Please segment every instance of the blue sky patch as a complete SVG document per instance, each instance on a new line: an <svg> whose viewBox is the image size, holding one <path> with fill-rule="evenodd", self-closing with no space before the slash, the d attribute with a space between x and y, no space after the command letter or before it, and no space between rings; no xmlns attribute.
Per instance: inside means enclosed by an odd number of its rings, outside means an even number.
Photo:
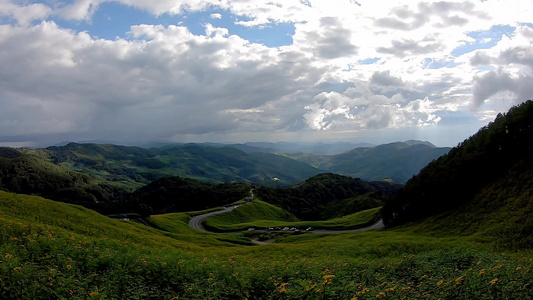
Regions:
<svg viewBox="0 0 533 300"><path fill-rule="evenodd" d="M216 27L227 28L230 35L237 35L253 43L259 43L271 47L278 47L292 44L292 37L295 31L294 23L271 23L263 26L249 27L234 24L238 21L249 21L245 17L237 16L227 11L214 9L200 12L187 12L181 15L176 15L164 14L159 16L155 16L146 11L118 3L107 2L101 4L93 16L90 22L84 21L73 21L58 19L53 19L59 26L72 29L78 32L83 31L87 31L91 36L99 38L113 40L117 38L127 38L127 34L130 30L131 26L143 24L152 25L161 25L165 27L172 25L179 25L186 26L190 32L196 35L205 35L205 25L209 23ZM221 18L213 18L212 14L220 14Z"/></svg>
<svg viewBox="0 0 533 300"><path fill-rule="evenodd" d="M495 46L501 39L503 35L511 36L514 32L516 28L511 26L505 25L496 25L485 31L477 31L468 33L467 35L476 41L472 43L467 43L454 49L451 54L457 57L466 53L479 49L487 49Z"/></svg>

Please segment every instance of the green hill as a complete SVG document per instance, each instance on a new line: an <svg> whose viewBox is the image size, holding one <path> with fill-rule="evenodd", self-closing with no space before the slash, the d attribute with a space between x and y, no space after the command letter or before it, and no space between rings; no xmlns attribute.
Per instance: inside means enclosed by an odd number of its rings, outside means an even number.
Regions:
<svg viewBox="0 0 533 300"><path fill-rule="evenodd" d="M411 179L395 198L385 204L383 213L386 224L393 226L434 216L437 225L432 227L446 226L448 231L456 233L473 233L483 231L488 236L496 237L508 246L530 248L533 244L533 161L533 101L528 101L511 109L505 114L499 114L495 120L449 152L423 169L420 174Z"/></svg>
<svg viewBox="0 0 533 300"><path fill-rule="evenodd" d="M446 147L436 147L428 142L410 141L386 144L372 147L360 147L344 153L335 155L315 155L303 153L295 154L286 154L290 157L307 163L319 169L326 170L333 173L344 175L371 181L374 180L388 180L399 183L404 183L430 162L447 153L451 149Z"/></svg>
<svg viewBox="0 0 533 300"><path fill-rule="evenodd" d="M156 179L168 176L179 176L208 181L213 183L234 182L247 182L256 184L271 185L283 184L288 185L301 181L321 171L308 165L283 156L267 153L247 153L231 147L220 147L192 144L146 149L141 148L111 145L85 144L71 143L61 147L50 147L46 149L52 162L89 174L95 177L123 184L128 187L139 187ZM274 178L280 179L275 182Z"/></svg>
<svg viewBox="0 0 533 300"><path fill-rule="evenodd" d="M205 182L188 178L174 177L166 177L157 180L135 191L131 196L131 202L149 207L157 213L182 212L200 210L226 205L242 199L250 195L251 185L244 183L212 184Z"/></svg>
<svg viewBox="0 0 533 300"><path fill-rule="evenodd" d="M113 220L81 207L51 201L37 197L0 192L0 299L51 299L64 298L87 299L281 299L348 299L356 297L360 299L392 298L529 299L533 280L530 274L533 264L531 256L526 253L492 252L490 243L486 245L463 238L434 237L400 230L323 235L310 233L289 236L270 246L249 246L244 238L233 235L216 235L197 232L186 227L189 214L177 214L154 216L155 223L166 231L127 221Z"/></svg>
<svg viewBox="0 0 533 300"><path fill-rule="evenodd" d="M79 204L103 212L108 212L115 211L121 204L126 191L116 186L103 182L99 182L88 175L73 171L68 170L60 166L51 163L33 154L24 154L15 150L5 150L0 152L0 189L13 192L47 197L58 201Z"/></svg>
<svg viewBox="0 0 533 300"><path fill-rule="evenodd" d="M219 232L230 231L245 230L251 227L255 229L267 229L270 227L294 227L303 230L309 227L317 229L332 229L339 230L363 227L374 222L378 218L381 207L365 210L341 217L322 221L300 221L287 212L277 207L255 199L254 203L249 203L237 209L225 214L221 214L209 217L204 220L203 226L210 231Z"/></svg>
<svg viewBox="0 0 533 300"><path fill-rule="evenodd" d="M259 200L254 201L240 206L239 208L227 213L212 216L206 219L203 224L206 229L218 231L223 231L241 229L252 226L248 223L252 223L258 221L277 221L290 222L297 221L297 218L291 214L278 207Z"/></svg>
<svg viewBox="0 0 533 300"><path fill-rule="evenodd" d="M353 178L334 174L322 174L312 177L301 183L289 188L278 188L258 187L255 189L257 198L261 200L278 206L288 211L301 219L308 220L322 220L339 217L363 210L377 207L383 205L385 199L399 189L401 185L390 184L386 182L367 182L357 178Z"/></svg>

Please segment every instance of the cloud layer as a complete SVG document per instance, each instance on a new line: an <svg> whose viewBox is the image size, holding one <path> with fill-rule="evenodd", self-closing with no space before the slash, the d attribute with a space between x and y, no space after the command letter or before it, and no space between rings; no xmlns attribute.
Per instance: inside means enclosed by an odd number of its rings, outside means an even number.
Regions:
<svg viewBox="0 0 533 300"><path fill-rule="evenodd" d="M280 23L294 24L293 44L273 48L248 41L224 28L204 23L205 34L194 34L184 25L137 24L121 37L113 40L99 39L90 33L58 25L60 21L89 22L106 0L79 0L69 4L53 0L26 5L19 1L1 0L0 6L0 143L53 143L62 140L106 140L119 141L176 140L217 140L222 141L308 139L334 138L341 139L372 137L377 130L399 130L407 139L413 131L441 129L443 134L454 134L445 141L461 141L473 132L457 133L453 126L479 127L487 119L517 103L533 97L533 27L527 23L532 13L527 2L473 1L411 2L399 5L397 1L231 1L197 0L166 1L126 0L114 1L146 12L156 17L205 12L210 20L222 20L229 14L242 18L234 24L253 29ZM494 32L495 26L506 26L507 32ZM490 32L491 38L480 38Z"/></svg>

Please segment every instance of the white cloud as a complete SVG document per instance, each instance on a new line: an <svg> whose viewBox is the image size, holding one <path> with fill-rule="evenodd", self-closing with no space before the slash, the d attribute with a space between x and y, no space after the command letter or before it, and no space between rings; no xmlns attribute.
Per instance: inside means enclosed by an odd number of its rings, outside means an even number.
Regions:
<svg viewBox="0 0 533 300"><path fill-rule="evenodd" d="M133 0L113 1L147 11L155 16L182 14L216 8L236 15L236 24L253 28L281 23L294 23L293 44L276 48L253 43L234 34L232 30L205 24L205 35L196 35L183 25L171 26L138 24L132 27L126 38L114 40L95 39L88 33L58 27L50 18L90 22L93 15L106 0L78 0L68 4L54 1L24 5L19 1L0 1L0 17L16 21L14 25L0 25L0 121L0 131L18 135L53 134L102 134L109 138L142 136L147 139L221 134L250 136L250 132L274 132L280 136L292 132L318 130L334 133L373 128L415 128L438 125L445 121L445 112L459 112L484 118L488 111L505 110L511 105L532 97L531 81L533 74L532 28L521 23L530 22L531 10L529 1L516 1L511 5L504 1L471 1L409 2L360 0L306 1L163 0L159 1ZM468 33L488 30L494 25L508 25L517 29L509 36L484 38L484 47L500 40L494 47L472 51L458 57L451 54L454 49L474 41ZM221 19L221 13L211 13L210 19ZM359 62L377 57L375 63L363 64Z"/></svg>
<svg viewBox="0 0 533 300"><path fill-rule="evenodd" d="M10 1L0 1L0 16L6 16L11 17L16 20L19 25L24 26L28 26L32 22L37 20L41 20L47 17L52 13L52 9L47 6L43 4L37 3L31 4L24 6L19 6L9 2Z"/></svg>

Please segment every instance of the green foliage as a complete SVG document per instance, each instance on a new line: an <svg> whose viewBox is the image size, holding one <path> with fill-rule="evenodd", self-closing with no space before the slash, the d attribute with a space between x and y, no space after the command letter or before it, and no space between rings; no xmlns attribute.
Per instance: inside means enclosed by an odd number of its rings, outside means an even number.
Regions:
<svg viewBox="0 0 533 300"><path fill-rule="evenodd" d="M137 187L163 177L174 176L179 176L197 179L214 183L233 182L248 182L259 184L274 185L279 183L271 179L276 177L283 179L283 184L287 185L301 181L320 172L320 171L306 164L282 156L266 153L247 153L231 147L214 147L191 144L169 147L146 149L113 145L83 144L71 143L62 147L50 147L45 150L49 152L49 159L55 163L73 169L78 169L99 179L112 181L127 187L135 186Z"/></svg>
<svg viewBox="0 0 533 300"><path fill-rule="evenodd" d="M217 215L206 218L203 225L208 230L218 232L244 230L251 227L258 229L266 229L270 227L295 227L301 229L312 227L316 229L325 229L346 230L358 228L374 223L379 216L380 207L366 210L341 217L323 221L301 221L297 220L291 215L272 205L265 206L266 203L256 200L253 205L247 204L229 213Z"/></svg>
<svg viewBox="0 0 533 300"><path fill-rule="evenodd" d="M386 203L383 213L385 221L391 226L447 212L453 212L448 220L453 220L458 232L464 230L465 225L489 233L489 228L495 234L500 234L507 244L518 243L517 247L531 247L530 234L533 230L531 209L533 205L532 189L533 177L533 102L531 100L511 109L506 115L500 115L487 126L480 129L476 134L454 148L447 154L425 167L417 176L413 177L392 201ZM458 216L465 216L464 221L457 221ZM445 218L442 214L439 218Z"/></svg>
<svg viewBox="0 0 533 300"><path fill-rule="evenodd" d="M386 197L398 190L400 186L383 182L366 182L362 180L334 174L321 174L310 178L302 183L290 188L279 188L257 187L256 192L258 198L264 201L281 207L301 219L310 220L321 220L338 217L361 210L373 208L381 205Z"/></svg>
<svg viewBox="0 0 533 300"><path fill-rule="evenodd" d="M251 186L244 183L219 184L215 185L187 178L175 177L166 177L155 181L145 186L133 193L132 197L134 202L146 205L152 207L155 212L160 212L164 213L173 212L179 212L199 210L221 206L235 202L244 198L249 195Z"/></svg>
<svg viewBox="0 0 533 300"><path fill-rule="evenodd" d="M280 208L262 201L254 200L253 202L242 205L239 208L223 214L215 215L205 219L203 225L207 230L221 231L236 230L250 227L250 223L257 221L266 221L264 220L273 221L290 222L297 221L296 217Z"/></svg>
<svg viewBox="0 0 533 300"><path fill-rule="evenodd" d="M329 235L309 234L290 236L276 244L265 246L238 246L239 238L229 235L217 235L186 232L187 214L154 216L160 224L172 223L172 232L159 230L130 222L112 220L84 208L50 201L41 198L0 192L0 299L39 299L62 298L105 299L322 299L375 299L379 297L416 299L429 298L481 299L486 298L531 299L533 258L528 253L508 254L491 252L486 245L472 242L466 238L444 238L413 234L399 230Z"/></svg>
<svg viewBox="0 0 533 300"><path fill-rule="evenodd" d="M118 187L105 183L98 182L89 176L60 167L32 154L12 155L12 158L0 158L0 189L24 194L39 195L59 201L83 205L101 212L109 212L118 210L125 195L125 191Z"/></svg>

